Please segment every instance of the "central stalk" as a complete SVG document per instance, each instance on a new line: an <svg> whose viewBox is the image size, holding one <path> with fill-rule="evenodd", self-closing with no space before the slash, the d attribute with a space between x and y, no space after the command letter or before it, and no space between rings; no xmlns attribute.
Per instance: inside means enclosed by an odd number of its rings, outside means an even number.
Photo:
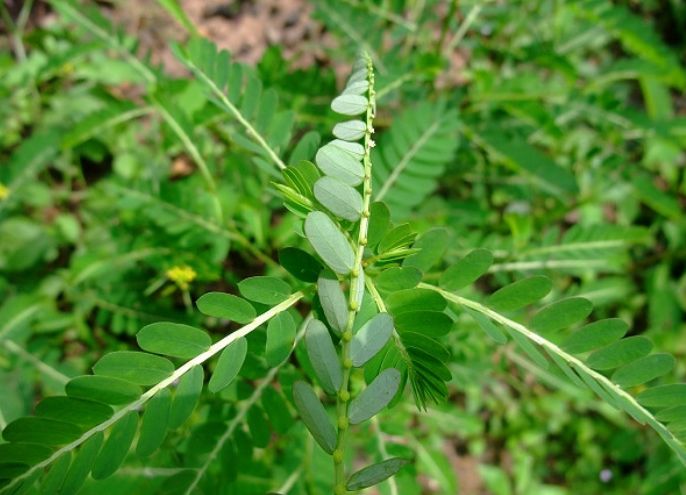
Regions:
<svg viewBox="0 0 686 495"><path fill-rule="evenodd" d="M369 55L365 53L368 76L368 105L366 113L366 128L364 138L364 153L363 208L360 220L357 242L355 248L355 261L351 273L348 303L348 320L341 339L341 359L343 366L342 384L337 396L337 442L333 457L335 473L335 495L343 495L347 494L344 460L344 455L348 429L348 407L351 397L349 388L352 365L349 349L353 334L353 326L362 298L364 290L364 270L362 262L367 239L370 215L370 207L372 192L372 166L370 154L374 143L372 139L373 130L373 120L375 116L375 98L373 64Z"/></svg>

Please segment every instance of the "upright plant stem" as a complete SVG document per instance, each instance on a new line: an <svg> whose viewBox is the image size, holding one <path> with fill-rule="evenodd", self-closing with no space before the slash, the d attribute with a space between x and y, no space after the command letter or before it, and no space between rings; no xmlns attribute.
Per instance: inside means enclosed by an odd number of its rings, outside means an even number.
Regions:
<svg viewBox="0 0 686 495"><path fill-rule="evenodd" d="M364 290L364 270L362 262L365 247L367 242L372 191L372 184L371 177L372 167L370 155L371 149L374 145L372 138L373 128L373 119L375 115L375 98L373 64L370 55L365 53L367 64L369 86L368 95L369 102L366 113L366 130L364 140L364 157L363 206L355 252L355 260L351 274L349 293L349 307L347 324L341 340L341 358L343 365L343 375L342 384L337 397L337 437L336 448L333 454L335 476L334 495L343 495L347 494L344 458L348 428L348 409L350 398L350 392L349 388L352 363L350 356L350 345L355 317L358 311Z"/></svg>

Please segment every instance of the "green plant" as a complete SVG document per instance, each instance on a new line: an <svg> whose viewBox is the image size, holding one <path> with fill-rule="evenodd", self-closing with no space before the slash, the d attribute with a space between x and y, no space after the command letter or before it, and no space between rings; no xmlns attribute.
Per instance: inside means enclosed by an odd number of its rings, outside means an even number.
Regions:
<svg viewBox="0 0 686 495"><path fill-rule="evenodd" d="M9 130L38 121L34 134L12 150L7 168L0 169L0 228L5 241L0 248L2 375L1 397L0 492L89 493L131 481L130 491L264 493L344 493L380 483L382 493L420 492L414 472L437 479L443 493L456 493L457 481L442 452L447 438L464 439L475 456L501 443L516 454L512 470L485 455L478 472L494 493L545 493L556 473L574 473L571 491L598 491L592 472L609 460L650 476L628 475L611 488L621 494L640 486L647 493L668 493L683 480L683 466L609 407L652 429L684 463L684 384L672 382L684 372L672 355L652 352L651 338L680 356L684 349L672 329L680 318L677 271L683 246L678 174L669 159L682 137L665 88L683 85L683 69L659 39L640 39L641 21L621 7L611 9L596 2L574 2L555 11L557 31L548 25L548 15L521 4L559 45L556 59L529 46L528 25L511 20L500 7L475 2L457 27L445 16L437 43L425 35L437 20L427 8L399 16L404 6L349 1L339 11L317 2L317 16L345 41L340 51L366 47L341 95L332 101L312 95L333 92L332 75L318 66L295 74L284 72L278 51L270 51L256 69L239 63L208 41L194 38L173 52L195 77L176 80L137 55L136 43L97 13L71 1L54 0L58 13L86 34L59 25L46 31L23 65L9 65L2 89L21 104L33 84L41 97L6 125ZM485 25L507 26L475 46L470 86L443 92L436 83L446 48L458 44L482 11ZM610 50L598 50L603 78L583 63L585 50L604 44L613 35L641 62L615 68ZM620 109L624 78L640 80L647 112L640 117ZM645 170L661 174L655 183L633 169L597 165L611 155L635 161L636 147L646 147ZM143 96L123 97L113 88L121 81L143 88ZM164 167L171 160L193 164L179 179ZM196 30L174 2L163 2L191 33ZM571 445L580 452L563 460L536 457L564 451ZM569 73L594 80L580 91L570 80ZM607 31L595 38L586 32L600 18ZM580 438L556 438L561 422ZM333 128L334 140L320 147L319 133ZM112 159L112 170L99 177L92 169ZM389 30L391 47L380 47L381 28ZM607 448L582 439L594 434L608 441ZM530 74L546 74L555 95ZM546 387L528 387L532 375ZM416 407L410 407L405 389L411 389ZM368 467L351 474L362 457ZM509 76L494 82L494 69ZM133 334L142 352L131 350ZM69 63L85 72L68 73Z"/></svg>

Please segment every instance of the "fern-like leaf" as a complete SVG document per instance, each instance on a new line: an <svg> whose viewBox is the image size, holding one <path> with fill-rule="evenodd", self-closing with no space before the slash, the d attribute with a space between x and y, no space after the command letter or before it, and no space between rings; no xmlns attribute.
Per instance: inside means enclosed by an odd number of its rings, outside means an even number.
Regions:
<svg viewBox="0 0 686 495"><path fill-rule="evenodd" d="M262 85L252 69L241 64L231 62L229 53L223 50L219 51L215 45L206 39L197 38L192 40L185 49L177 45L174 48L175 54L195 75L205 87L215 103L237 120L247 133L249 140L241 136L231 136L238 144L257 154L256 163L268 172L273 173L272 164L282 170L286 168L279 155L289 142L293 118L292 111L276 111L278 97L274 89L263 90Z"/></svg>
<svg viewBox="0 0 686 495"><path fill-rule="evenodd" d="M93 368L95 374L77 377L66 383L66 397L47 397L36 407L36 416L18 419L8 424L3 431L3 438L7 441L0 453L0 493L5 494L27 489L39 478L42 471L55 463L54 469L65 470L79 461L80 453L88 448L89 456L94 459L86 473L92 469L92 476L99 479L109 476L117 470L123 461L137 432L139 454L148 455L160 445L169 428L178 426L192 411L202 388L202 365L215 356L232 351L251 332L292 306L304 296L300 291L285 298L282 302L256 317L249 323L212 345L210 335L199 329L171 323L150 325L139 332L139 343L146 352L115 352L105 355ZM251 305L238 297L219 294L232 300L222 300L221 312L231 308L228 302L235 301L237 311ZM197 305L208 314L214 314L213 306L201 298ZM198 353L176 368L171 359ZM28 442L37 455L22 456ZM169 389L177 383L184 392L171 395ZM111 432L104 443L95 440L110 428ZM65 481L61 480L53 493L57 493ZM78 452L72 463L63 459L71 459L74 451ZM213 378L221 372L221 366L216 367ZM143 409L142 421L137 417ZM148 386L144 393L140 386ZM231 373L238 373L234 366ZM49 482L49 475L42 488Z"/></svg>
<svg viewBox="0 0 686 495"><path fill-rule="evenodd" d="M493 296L482 303L458 295L428 284L422 283L419 288L436 291L449 301L478 315L475 320L491 336L502 334L499 326L503 327L520 348L539 366L547 368L552 364L576 385L589 388L604 401L629 415L641 424L647 425L654 429L686 465L686 449L680 429L671 430L666 423L684 421L686 412L682 409L670 414L674 407L686 405L686 384L650 386L646 384L670 372L675 360L666 354L650 354L652 343L643 336L620 338L627 332L627 325L620 320L601 320L582 327L578 330L564 335L563 330L580 322L589 314L592 307L590 302L582 298L572 298L554 303L538 312L528 326L514 320L495 308ZM635 397L628 390L643 390ZM669 421L660 421L659 417L669 417ZM649 407L657 410L656 414L650 411Z"/></svg>
<svg viewBox="0 0 686 495"><path fill-rule="evenodd" d="M438 179L444 172L447 164L452 158L458 143L457 131L458 125L457 111L448 108L442 103L423 103L406 111L395 120L393 126L380 140L379 146L373 150L372 157L374 164L373 173L375 200L386 202L395 217L405 216L435 190Z"/></svg>

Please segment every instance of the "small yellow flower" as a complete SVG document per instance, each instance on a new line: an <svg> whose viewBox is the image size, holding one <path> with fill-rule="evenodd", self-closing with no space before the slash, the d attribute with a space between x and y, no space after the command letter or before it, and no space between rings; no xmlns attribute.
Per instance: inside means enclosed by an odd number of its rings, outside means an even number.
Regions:
<svg viewBox="0 0 686 495"><path fill-rule="evenodd" d="M9 188L2 183L0 183L0 201L4 200L5 199L9 196L10 192Z"/></svg>
<svg viewBox="0 0 686 495"><path fill-rule="evenodd" d="M188 290L190 283L196 278L197 274L191 267L187 266L174 266L166 271L166 275L168 279L174 282L180 289L184 290Z"/></svg>

